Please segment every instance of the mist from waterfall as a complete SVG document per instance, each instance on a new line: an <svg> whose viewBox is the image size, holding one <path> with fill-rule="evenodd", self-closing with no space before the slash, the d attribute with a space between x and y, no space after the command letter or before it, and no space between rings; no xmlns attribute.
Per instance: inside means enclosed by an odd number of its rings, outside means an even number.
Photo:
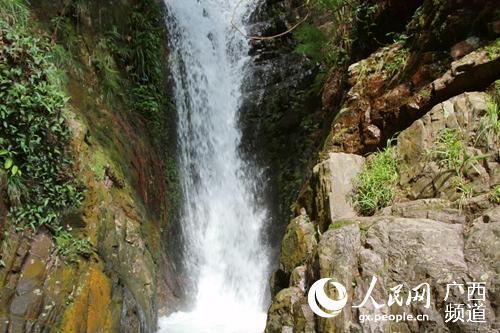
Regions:
<svg viewBox="0 0 500 333"><path fill-rule="evenodd" d="M266 317L264 307L268 268L268 252L262 240L262 232L267 216L267 210L256 203L258 174L243 161L238 152L241 136L237 125L239 109L243 98L241 90L250 59L248 40L231 26L231 18L244 31L244 19L251 11L257 0L246 1L235 12L236 0L165 0L168 13L167 25L171 38L171 56L170 63L174 83L175 103L178 110L178 131L180 150L181 181L184 200L182 216L182 228L184 248L183 259L187 277L186 286L193 294L193 305L187 312L179 312L160 319L160 333L259 333L263 331Z"/></svg>

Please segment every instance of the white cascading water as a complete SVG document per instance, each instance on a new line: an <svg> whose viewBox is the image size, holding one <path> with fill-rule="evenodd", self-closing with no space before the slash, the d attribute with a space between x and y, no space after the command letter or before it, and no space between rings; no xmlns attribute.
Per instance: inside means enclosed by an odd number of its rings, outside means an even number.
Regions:
<svg viewBox="0 0 500 333"><path fill-rule="evenodd" d="M175 88L175 100L178 111L178 132L180 143L180 163L184 200L182 227L185 246L183 259L190 281L186 281L194 290L194 303L188 312L178 312L160 319L160 333L261 333L265 326L266 315L264 311L265 293L267 281L268 255L262 240L262 229L267 217L266 209L258 205L255 198L256 176L250 172L238 152L241 134L237 126L237 117L242 98L241 88L250 58L248 40L234 29L231 20L243 30L243 18L250 13L257 0L250 0L235 11L237 0L165 0L168 12L167 26L172 37L171 48L171 65Z"/></svg>

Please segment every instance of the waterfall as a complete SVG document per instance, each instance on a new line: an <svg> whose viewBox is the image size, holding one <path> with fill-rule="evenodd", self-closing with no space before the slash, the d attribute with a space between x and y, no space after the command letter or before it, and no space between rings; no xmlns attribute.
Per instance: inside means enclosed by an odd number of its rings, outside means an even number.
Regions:
<svg viewBox="0 0 500 333"><path fill-rule="evenodd" d="M238 152L241 134L237 126L239 108L243 97L241 91L250 58L248 40L233 28L231 19L244 31L244 19L251 11L257 0L249 0L235 10L237 0L165 0L168 13L167 26L171 35L171 57L170 62L174 83L175 101L178 111L178 131L180 150L181 181L184 198L182 225L184 244L183 261L189 280L185 282L193 294L192 308L185 312L178 312L160 319L160 333L259 333L263 331L266 317L264 307L268 268L268 254L262 240L262 230L267 217L267 211L257 203L256 179L260 176L242 160Z"/></svg>

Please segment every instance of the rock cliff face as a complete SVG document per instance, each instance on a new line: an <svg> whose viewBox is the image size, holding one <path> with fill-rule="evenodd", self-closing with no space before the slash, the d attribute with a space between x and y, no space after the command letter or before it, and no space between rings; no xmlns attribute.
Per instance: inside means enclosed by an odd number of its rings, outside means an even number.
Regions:
<svg viewBox="0 0 500 333"><path fill-rule="evenodd" d="M333 115L317 161L310 170L292 206L294 216L282 241L279 267L270 280L273 299L268 313L267 332L498 332L500 328L499 315L499 223L498 194L499 132L491 127L488 118L498 125L498 83L500 67L498 55L498 14L492 2L424 1L415 3L414 13L392 18L398 20L407 17L403 25L383 26L379 28L403 33L404 39L393 44L388 41L378 49L372 44L354 45L346 66L331 69L329 78L324 83L320 112ZM398 178L394 196L387 207L378 209L373 217L363 217L356 202L354 180L368 162L374 159L371 153L384 146L391 137L395 146ZM311 285L321 278L331 278L347 288L348 305L335 318L322 318L313 314L306 298ZM448 321L446 315L447 304L468 304L467 292L454 291L445 303L446 285L456 283L466 286L472 282L485 282L487 293L484 303L486 320L482 323ZM403 283L405 288L413 288L425 282L430 284L431 304L419 303L386 306L393 287ZM395 314L428 315L428 321L385 321L363 320L370 316ZM375 18L399 11L393 2L374 1L378 6ZM370 295L383 307L374 307L370 300L365 307L351 308L364 300L374 276L378 279ZM451 140L456 144L456 165L448 164ZM480 14L484 21L469 24L473 11Z"/></svg>
<svg viewBox="0 0 500 333"><path fill-rule="evenodd" d="M275 296L269 312L267 332L391 332L395 330L403 332L498 332L499 288L497 278L499 271L498 222L500 218L498 204L491 200L490 189L498 185L498 136L476 153L486 156L469 175L474 190L469 198L457 198L456 185L442 179L450 172L440 170L435 161L426 158L425 154L435 142L438 132L445 128L456 128L469 135L469 149L480 139L480 121L487 111L488 96L483 93L466 93L441 103L399 135L397 148L400 159L400 186L405 189L393 205L386 208L373 217L353 217L352 210L343 210L345 198L334 199L333 192L349 194L348 186L335 185L335 176L360 167L361 156L331 153L329 159L336 161L337 167L331 166L329 173L316 173L315 189L308 194L314 200L309 211L315 218L313 224L308 216L303 215L292 221L283 240L280 262L281 286L273 286L274 291L281 289ZM446 285L454 283L465 284L476 281L486 282L487 295L485 305L487 321L483 323L445 323L445 307ZM348 305L338 317L327 319L315 317L307 305L306 292L314 281L327 277L332 278L346 286L349 299ZM413 287L425 282L430 283L432 303L428 309L421 303L377 309L369 305L365 308L355 309L352 305L361 303L374 276L379 279L371 295L381 304L387 301L391 288L401 283ZM404 313L415 315L426 314L430 320L421 322L359 321L361 315L398 314ZM467 303L466 295L458 293L451 299L456 303ZM328 160L315 167L321 169ZM340 214L329 207L338 207Z"/></svg>

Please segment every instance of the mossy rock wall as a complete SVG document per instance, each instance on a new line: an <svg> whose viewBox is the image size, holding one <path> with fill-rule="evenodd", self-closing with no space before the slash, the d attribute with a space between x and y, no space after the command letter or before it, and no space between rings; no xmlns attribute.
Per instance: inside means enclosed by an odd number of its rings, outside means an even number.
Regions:
<svg viewBox="0 0 500 333"><path fill-rule="evenodd" d="M165 279L168 257L165 234L172 216L175 174L168 179L165 175L176 167L171 165L175 145L172 139L175 123L174 110L169 106L167 97L153 94L155 115L130 93L140 82L134 68L125 66L133 59L122 56L123 43L134 43L138 32L154 33L159 62L163 64L167 56L162 8L159 2L151 1L150 6L140 1L74 1L32 2L29 8L30 31L46 39L62 52L62 57L50 56L65 77L65 89L69 98L64 114L65 122L71 133L69 147L77 179L84 186L82 206L64 212L59 223L75 237L89 239L92 253L70 262L59 254L52 231L42 227L35 231L14 223L6 214L10 205L5 175L0 175L0 229L4 234L1 247L0 284L0 330L16 332L32 331L51 332L154 332L159 311L174 309L177 300ZM152 17L152 27L130 25L129 18L134 15ZM156 84L166 94L169 90L168 81L164 80ZM166 68L161 68L158 76L165 77ZM103 58L109 68L101 68Z"/></svg>

